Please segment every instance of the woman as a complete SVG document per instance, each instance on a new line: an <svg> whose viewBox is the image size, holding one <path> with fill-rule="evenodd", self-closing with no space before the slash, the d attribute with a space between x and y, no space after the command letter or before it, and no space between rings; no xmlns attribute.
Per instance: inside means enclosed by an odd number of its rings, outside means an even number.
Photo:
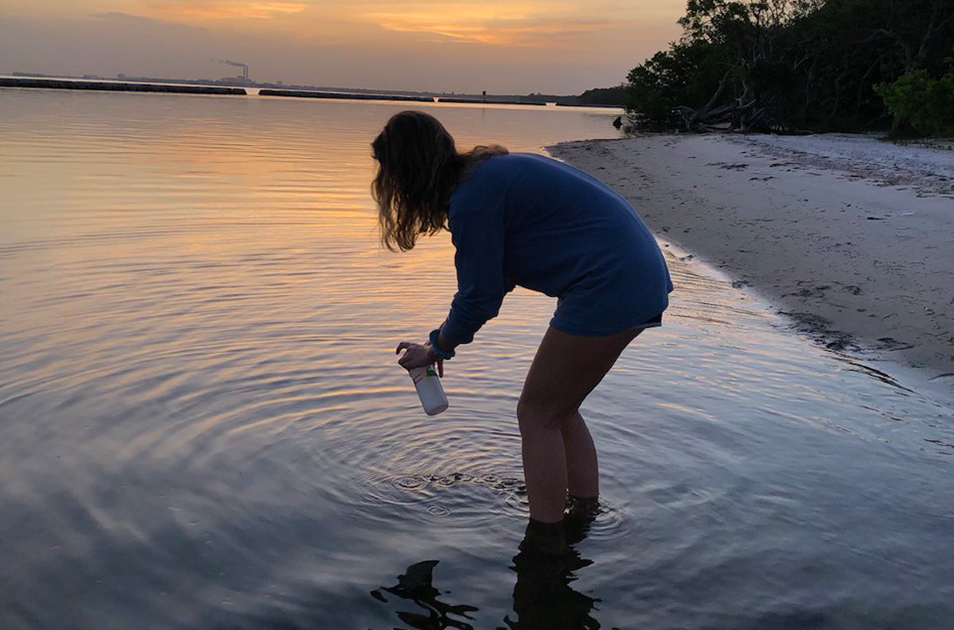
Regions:
<svg viewBox="0 0 954 630"><path fill-rule="evenodd" d="M597 453L579 408L629 343L646 328L659 326L672 286L666 264L652 235L625 199L587 174L555 160L534 154L510 154L501 146L478 147L464 154L456 151L454 140L437 119L423 112L407 111L394 115L371 145L379 168L371 189L378 205L382 241L389 249L410 250L419 236L449 229L455 249L458 289L446 319L425 344L402 342L397 349L400 366L410 369L436 363L443 376L443 362L454 356L456 346L469 343L484 323L497 315L505 294L518 285L558 298L556 311L529 370L516 411L522 442L522 455L530 509L529 533L560 533L565 511L595 513L599 491Z"/></svg>

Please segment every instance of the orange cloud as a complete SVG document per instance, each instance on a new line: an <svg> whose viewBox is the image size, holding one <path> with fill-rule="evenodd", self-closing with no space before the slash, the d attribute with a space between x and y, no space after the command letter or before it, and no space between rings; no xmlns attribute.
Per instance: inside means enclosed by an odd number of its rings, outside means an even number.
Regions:
<svg viewBox="0 0 954 630"><path fill-rule="evenodd" d="M366 13L361 18L374 23L385 30L436 35L455 41L510 46L530 46L551 44L571 40L582 34L620 25L620 21L611 22L570 18L557 18L537 16L525 10L507 11L458 11L450 17L443 11L432 13L383 12Z"/></svg>
<svg viewBox="0 0 954 630"><path fill-rule="evenodd" d="M143 10L136 12L160 20L214 27L243 23L242 27L284 32L287 36L313 38L317 32L335 41L358 41L381 36L381 30L394 34L412 34L421 43L460 43L547 49L577 45L613 31L617 36L628 29L634 30L658 13L672 10L670 6L681 6L686 0L563 0L555 4L552 0L82 0L92 2L138 3Z"/></svg>
<svg viewBox="0 0 954 630"><path fill-rule="evenodd" d="M265 1L233 2L221 0L207 0L195 2L149 2L153 15L157 14L166 19L186 21L195 20L213 20L270 19L280 15L300 13L308 8L308 4L297 2L271 2Z"/></svg>

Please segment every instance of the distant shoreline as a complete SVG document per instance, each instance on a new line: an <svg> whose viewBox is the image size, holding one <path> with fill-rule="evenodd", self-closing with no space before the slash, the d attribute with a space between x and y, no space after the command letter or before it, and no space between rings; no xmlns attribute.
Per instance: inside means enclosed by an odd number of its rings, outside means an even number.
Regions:
<svg viewBox="0 0 954 630"><path fill-rule="evenodd" d="M954 392L954 158L954 151L887 143L868 136L826 135L799 137L689 134L639 136L618 140L566 142L547 148L552 154L595 175L625 196L660 237L688 250L729 273L739 288L750 287L769 299L779 313L789 318L794 328L835 351L893 360L927 372L928 379L948 393ZM678 300L678 286L671 299Z"/></svg>
<svg viewBox="0 0 954 630"><path fill-rule="evenodd" d="M170 93L179 94L202 94L248 96L268 96L273 97L396 102L445 103L484 105L512 105L538 107L563 107L613 109L622 111L622 107L610 105L520 100L496 96L482 97L388 93L376 93L368 90L352 91L329 89L315 89L274 87L269 85L244 87L198 83L174 80L118 80L94 78L39 77L31 76L0 76L0 88L87 90L92 91Z"/></svg>
<svg viewBox="0 0 954 630"><path fill-rule="evenodd" d="M16 77L14 78L0 77L0 87L24 88L29 89L52 89L106 91L167 93L198 94L233 95L247 95L246 90L242 88L219 86L179 84L161 84L133 82L89 80L83 80Z"/></svg>

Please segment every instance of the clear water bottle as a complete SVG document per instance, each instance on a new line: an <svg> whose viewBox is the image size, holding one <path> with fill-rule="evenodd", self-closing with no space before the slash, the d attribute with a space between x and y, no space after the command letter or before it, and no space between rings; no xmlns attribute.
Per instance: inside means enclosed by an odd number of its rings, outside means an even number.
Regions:
<svg viewBox="0 0 954 630"><path fill-rule="evenodd" d="M408 370L413 381L424 411L429 415L436 415L448 409L448 401L434 365Z"/></svg>

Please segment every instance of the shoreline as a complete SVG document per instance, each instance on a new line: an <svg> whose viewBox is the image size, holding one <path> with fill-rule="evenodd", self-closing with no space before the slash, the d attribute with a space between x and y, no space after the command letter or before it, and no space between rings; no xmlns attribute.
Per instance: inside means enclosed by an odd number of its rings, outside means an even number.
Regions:
<svg viewBox="0 0 954 630"><path fill-rule="evenodd" d="M245 96L311 99L418 103L427 104L444 103L486 106L490 105L509 106L529 106L537 108L581 108L622 110L621 106L594 104L527 101L494 97L458 97L454 96L390 94L367 91L348 92L325 89L309 89L274 87L260 87L254 84L244 86L216 85L200 82L192 83L180 80L156 81L63 78L47 77L20 77L0 75L0 88L89 91L102 92L130 92Z"/></svg>
<svg viewBox="0 0 954 630"><path fill-rule="evenodd" d="M735 288L753 290L791 323L794 330L833 350L867 361L889 360L914 369L949 395L954 391L954 152L940 149L892 145L870 137L835 134L803 137L694 135L645 135L615 140L570 141L547 147L550 154L594 175L626 197L658 236L690 252L730 277Z"/></svg>
<svg viewBox="0 0 954 630"><path fill-rule="evenodd" d="M244 96L248 93L244 88L193 84L160 84L154 83L96 80L83 80L36 78L14 78L0 77L0 88L63 90L79 90L105 92L132 92L186 94L215 95L229 95Z"/></svg>

